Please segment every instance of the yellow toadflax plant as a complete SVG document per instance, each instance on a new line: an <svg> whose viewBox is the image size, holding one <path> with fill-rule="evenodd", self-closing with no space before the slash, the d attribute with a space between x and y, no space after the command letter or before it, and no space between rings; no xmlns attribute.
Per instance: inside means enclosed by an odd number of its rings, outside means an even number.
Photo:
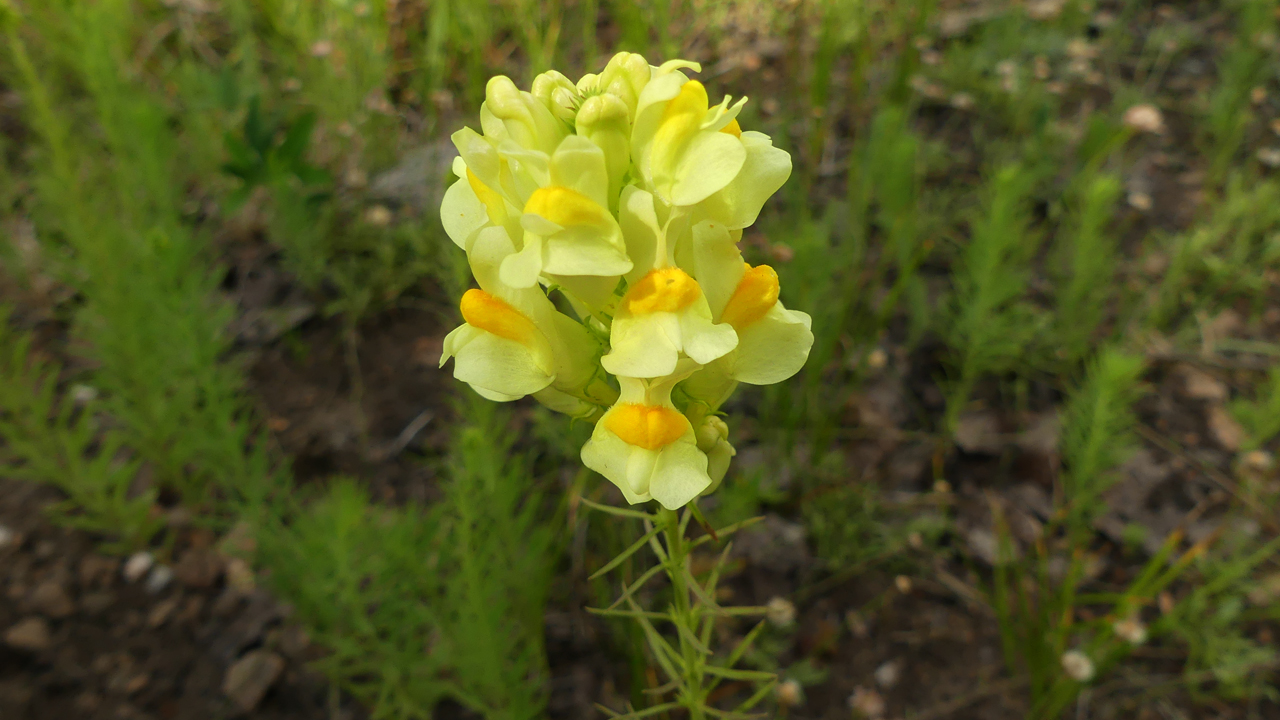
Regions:
<svg viewBox="0 0 1280 720"><path fill-rule="evenodd" d="M552 409L595 424L581 455L584 464L612 481L631 505L657 501L654 512L597 506L601 511L643 519L648 532L596 574L605 574L648 543L661 562L600 613L632 617L642 624L673 701L625 717L646 717L667 708L685 707L693 719L726 714L707 706L708 694L725 679L763 684L737 711L747 710L769 692L772 674L732 669L746 643L715 664L709 646L715 617L758 613L762 608L720 608L714 601L719 565L701 582L689 571L689 551L712 536L690 541L684 535L698 498L716 489L735 453L719 409L740 382L762 386L785 380L802 368L813 341L809 315L784 308L773 268L745 264L736 243L791 173L791 157L762 133L742 130L736 118L747 99L710 105L705 87L682 71L700 69L696 63L676 59L655 67L638 54L620 53L598 74L587 74L575 83L555 70L539 75L525 92L503 75L490 79L480 111L481 134L467 127L451 136L460 154L452 169L459 179L447 190L440 213L449 237L465 252L479 288L466 291L459 304L464 323L446 337L441 365L453 358L455 376L486 398L502 402L530 395ZM673 605L664 613L641 611L632 593L662 569L672 581ZM670 622L676 630L673 644L652 622ZM575 316L561 312L548 294L557 291Z"/></svg>

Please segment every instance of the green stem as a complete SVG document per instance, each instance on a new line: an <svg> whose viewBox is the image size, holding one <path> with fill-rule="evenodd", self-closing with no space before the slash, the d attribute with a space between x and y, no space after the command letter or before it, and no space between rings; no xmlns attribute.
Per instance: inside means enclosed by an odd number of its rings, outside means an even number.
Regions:
<svg viewBox="0 0 1280 720"><path fill-rule="evenodd" d="M659 514L668 551L668 556L664 568L671 583L674 606L671 613L671 620L677 626L681 655L684 666L684 680L681 692L681 701L689 711L691 720L705 720L706 716L703 710L706 692L703 686L705 656L692 642L697 636L697 620L687 580L686 570L690 548L684 536L685 527L676 511L663 508Z"/></svg>

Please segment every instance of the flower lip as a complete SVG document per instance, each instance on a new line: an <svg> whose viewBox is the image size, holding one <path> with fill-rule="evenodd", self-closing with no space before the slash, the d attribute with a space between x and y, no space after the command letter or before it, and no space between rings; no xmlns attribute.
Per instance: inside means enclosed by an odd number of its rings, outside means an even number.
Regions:
<svg viewBox="0 0 1280 720"><path fill-rule="evenodd" d="M501 299L482 290L472 288L463 294L460 304L461 313L467 324L506 339L512 340L527 346L533 343L539 331L530 319Z"/></svg>
<svg viewBox="0 0 1280 720"><path fill-rule="evenodd" d="M741 139L742 134L742 130L736 118L731 120L730 120L728 124L721 128L720 132L732 135Z"/></svg>
<svg viewBox="0 0 1280 720"><path fill-rule="evenodd" d="M650 450L658 450L680 439L689 428L688 420L677 411L664 405L647 405L639 403L620 403L611 410L603 420L607 429L628 444Z"/></svg>
<svg viewBox="0 0 1280 720"><path fill-rule="evenodd" d="M569 227L579 225L597 225L606 224L605 211L588 197L569 187L557 186L546 186L534 191L525 205L524 213L537 215L562 227Z"/></svg>
<svg viewBox="0 0 1280 720"><path fill-rule="evenodd" d="M653 270L640 279L628 292L624 301L627 309L632 315L642 315L657 312L677 312L694 303L701 295L701 288L694 279L678 267L667 267Z"/></svg>
<svg viewBox="0 0 1280 720"><path fill-rule="evenodd" d="M504 201L499 194L480 180L468 167L466 173L466 179L479 200L484 204L491 220L499 224L505 223L507 218Z"/></svg>
<svg viewBox="0 0 1280 720"><path fill-rule="evenodd" d="M722 312L721 322L728 323L739 331L762 318L778 301L780 290L779 280L776 272L769 265L761 265L754 267L747 265L746 271Z"/></svg>

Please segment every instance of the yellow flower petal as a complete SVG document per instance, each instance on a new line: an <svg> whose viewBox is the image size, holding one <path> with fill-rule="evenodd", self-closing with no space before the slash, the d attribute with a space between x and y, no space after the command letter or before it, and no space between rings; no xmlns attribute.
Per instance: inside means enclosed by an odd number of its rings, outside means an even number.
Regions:
<svg viewBox="0 0 1280 720"><path fill-rule="evenodd" d="M682 414L671 408L663 405L653 406L636 403L623 403L614 407L604 419L606 428L628 444L650 450L656 450L666 446L681 438L689 428L688 420Z"/></svg>
<svg viewBox="0 0 1280 720"><path fill-rule="evenodd" d="M505 207L505 202L499 194L484 183L468 168L466 174L468 183L478 199L484 204L490 219L494 224L503 225L507 223L508 219Z"/></svg>
<svg viewBox="0 0 1280 720"><path fill-rule="evenodd" d="M531 195L524 208L524 213L537 215L562 227L585 225L609 225L608 212L593 200L571 188L559 186L549 186L538 189Z"/></svg>
<svg viewBox="0 0 1280 720"><path fill-rule="evenodd" d="M735 118L724 127L719 131L740 138L742 137L742 131L739 124Z"/></svg>
<svg viewBox="0 0 1280 720"><path fill-rule="evenodd" d="M676 312L694 303L701 295L701 289L694 279L678 267L669 267L652 270L629 289L624 301L629 312L633 315L642 315L658 312Z"/></svg>
<svg viewBox="0 0 1280 720"><path fill-rule="evenodd" d="M778 301L780 289L778 276L770 266L761 265L753 268L748 266L734 293L722 313L721 322L731 324L738 332L762 318Z"/></svg>
<svg viewBox="0 0 1280 720"><path fill-rule="evenodd" d="M506 339L512 340L527 346L532 345L539 334L539 330L530 319L499 298L479 289L470 289L464 294L460 303L461 313L467 324Z"/></svg>

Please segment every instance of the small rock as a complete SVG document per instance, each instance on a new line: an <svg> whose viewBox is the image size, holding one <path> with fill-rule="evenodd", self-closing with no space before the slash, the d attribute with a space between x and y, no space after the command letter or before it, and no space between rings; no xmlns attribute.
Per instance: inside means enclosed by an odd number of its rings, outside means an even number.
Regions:
<svg viewBox="0 0 1280 720"><path fill-rule="evenodd" d="M978 526L972 526L961 530L961 534L973 556L988 565L994 566L1002 560L1002 550L999 539L991 529ZM1016 545L1013 552L1017 555Z"/></svg>
<svg viewBox="0 0 1280 720"><path fill-rule="evenodd" d="M16 532L12 530L6 525L0 524L0 550L14 543L18 536Z"/></svg>
<svg viewBox="0 0 1280 720"><path fill-rule="evenodd" d="M845 613L845 623L855 638L864 639L868 637L870 633L870 628L868 623L861 613L856 610L851 609Z"/></svg>
<svg viewBox="0 0 1280 720"><path fill-rule="evenodd" d="M377 204L367 209L364 215L365 221L371 225L378 227L386 227L390 225L394 218L390 209L383 205Z"/></svg>
<svg viewBox="0 0 1280 720"><path fill-rule="evenodd" d="M1127 196L1127 201L1130 206L1141 212L1148 212L1153 206L1153 198L1149 193L1141 191L1132 191Z"/></svg>
<svg viewBox="0 0 1280 720"><path fill-rule="evenodd" d="M282 629L279 638L279 649L285 656L295 660L303 660L305 654L311 646L310 636L304 627L300 625L289 623Z"/></svg>
<svg viewBox="0 0 1280 720"><path fill-rule="evenodd" d="M967 453L997 455L1001 453L1005 445L998 416L992 411L982 411L962 414L958 420L954 438L958 447Z"/></svg>
<svg viewBox="0 0 1280 720"><path fill-rule="evenodd" d="M172 569L165 565L156 565L149 574L146 583L146 590L152 594L157 594L164 590L172 581L174 577L174 573Z"/></svg>
<svg viewBox="0 0 1280 720"><path fill-rule="evenodd" d="M1214 402L1221 402L1227 400L1229 393L1226 385L1208 373L1193 366L1187 365L1181 365L1175 370L1181 377L1182 382L1181 391L1184 396L1193 399Z"/></svg>
<svg viewBox="0 0 1280 720"><path fill-rule="evenodd" d="M85 405L97 399L99 395L99 391L95 388L89 385L83 384L76 384L71 387L70 396L75 404L81 406Z"/></svg>
<svg viewBox="0 0 1280 720"><path fill-rule="evenodd" d="M109 587L118 570L120 564L119 559L100 555L92 554L83 557L79 566L79 581L82 588Z"/></svg>
<svg viewBox="0 0 1280 720"><path fill-rule="evenodd" d="M34 547L34 553L37 558L44 560L53 557L58 551L57 545L51 540L39 540Z"/></svg>
<svg viewBox="0 0 1280 720"><path fill-rule="evenodd" d="M885 715L886 705L884 700L876 690L857 686L848 700L849 707L856 713L869 720L877 720Z"/></svg>
<svg viewBox="0 0 1280 720"><path fill-rule="evenodd" d="M148 552L142 551L130 556L124 565L123 572L123 577L129 582L135 582L142 578L153 566L155 562L153 556Z"/></svg>
<svg viewBox="0 0 1280 720"><path fill-rule="evenodd" d="M1095 667L1091 659L1081 651L1072 649L1065 652L1061 657L1061 664L1064 671L1070 678L1082 683L1087 682L1093 678L1095 673Z"/></svg>
<svg viewBox="0 0 1280 720"><path fill-rule="evenodd" d="M60 619L71 615L75 610L75 605L61 584L52 580L48 580L39 584L30 594L27 599L27 603L33 611L52 619Z"/></svg>
<svg viewBox="0 0 1280 720"><path fill-rule="evenodd" d="M1125 111L1122 120L1124 125L1136 131L1157 134L1163 134L1165 127L1163 114L1156 106L1149 104L1140 104L1132 106Z"/></svg>
<svg viewBox="0 0 1280 720"><path fill-rule="evenodd" d="M179 603L180 598L176 597L171 597L156 604L149 613L147 619L147 626L154 629L160 627L166 623L177 608Z"/></svg>
<svg viewBox="0 0 1280 720"><path fill-rule="evenodd" d="M48 649L51 644L51 636L49 626L43 618L35 617L29 617L10 627L4 634L4 640L7 645L16 649L32 652L38 652Z"/></svg>
<svg viewBox="0 0 1280 720"><path fill-rule="evenodd" d="M793 679L786 679L777 685L775 692L777 701L780 706L787 707L797 707L803 704L804 700L803 688L797 680Z"/></svg>
<svg viewBox="0 0 1280 720"><path fill-rule="evenodd" d="M746 556L753 565L762 569L780 573L794 570L804 565L809 559L809 553L806 542L806 532L803 525L786 520L775 514L768 514L764 521L743 531L735 548L735 552Z"/></svg>
<svg viewBox="0 0 1280 720"><path fill-rule="evenodd" d="M912 580L907 575L897 575L894 580L895 586L899 592L905 595L910 594L913 588Z"/></svg>
<svg viewBox="0 0 1280 720"><path fill-rule="evenodd" d="M775 596L766 604L767 612L767 618L771 624L782 629L790 626L795 622L796 614L796 608L793 602L785 598Z"/></svg>
<svg viewBox="0 0 1280 720"><path fill-rule="evenodd" d="M1273 604L1280 596L1280 573L1275 573L1265 577L1249 590L1247 597L1254 606L1264 607Z"/></svg>
<svg viewBox="0 0 1280 720"><path fill-rule="evenodd" d="M149 674L145 672L134 676L128 680L123 685L122 690L125 695L133 695L145 688L149 684L150 678Z"/></svg>
<svg viewBox="0 0 1280 720"><path fill-rule="evenodd" d="M80 599L80 607L84 613L95 616L101 614L115 602L115 598L112 593L104 591L92 592L83 594Z"/></svg>
<svg viewBox="0 0 1280 720"><path fill-rule="evenodd" d="M173 568L174 577L188 587L199 589L211 587L218 579L223 570L221 558L213 550L204 548L198 549L193 548L185 552Z"/></svg>
<svg viewBox="0 0 1280 720"><path fill-rule="evenodd" d="M901 676L901 663L898 661L889 661L879 666L875 671L873 675L876 684L887 690L893 688L898 682Z"/></svg>
<svg viewBox="0 0 1280 720"><path fill-rule="evenodd" d="M256 543L253 528L247 521L240 521L219 541L219 550L226 556L239 556L251 554L256 550ZM436 357L441 353L437 352Z"/></svg>
<svg viewBox="0 0 1280 720"><path fill-rule="evenodd" d="M1065 0L1029 0L1025 6L1026 13L1031 20L1046 21L1057 18L1061 13L1065 4Z"/></svg>
<svg viewBox="0 0 1280 720"><path fill-rule="evenodd" d="M256 587L255 576L250 566L244 559L237 557L232 557L225 562L225 577L227 587L245 595L252 593Z"/></svg>
<svg viewBox="0 0 1280 720"><path fill-rule="evenodd" d="M223 685L223 691L243 712L250 712L256 708L270 688L280 676L284 668L284 660L279 656L266 650L253 650L236 662L228 669Z"/></svg>
<svg viewBox="0 0 1280 720"><path fill-rule="evenodd" d="M1113 630L1117 636L1133 645L1139 645L1144 644L1148 636L1148 632L1146 627L1137 617L1131 617L1116 621L1113 625Z"/></svg>
<svg viewBox="0 0 1280 720"><path fill-rule="evenodd" d="M399 164L370 180L368 194L370 199L383 202L392 207L405 208L416 214L439 206L448 180L452 178L449 170L457 152L453 144L445 139L402 153Z"/></svg>
<svg viewBox="0 0 1280 720"><path fill-rule="evenodd" d="M1223 449L1233 452L1238 451L1245 440L1246 433L1240 424L1221 405L1214 405L1208 409L1207 420L1208 428L1216 441Z"/></svg>
<svg viewBox="0 0 1280 720"><path fill-rule="evenodd" d="M1280 148L1274 147L1266 147L1257 149L1256 154L1257 159L1264 165L1271 168L1280 168Z"/></svg>

